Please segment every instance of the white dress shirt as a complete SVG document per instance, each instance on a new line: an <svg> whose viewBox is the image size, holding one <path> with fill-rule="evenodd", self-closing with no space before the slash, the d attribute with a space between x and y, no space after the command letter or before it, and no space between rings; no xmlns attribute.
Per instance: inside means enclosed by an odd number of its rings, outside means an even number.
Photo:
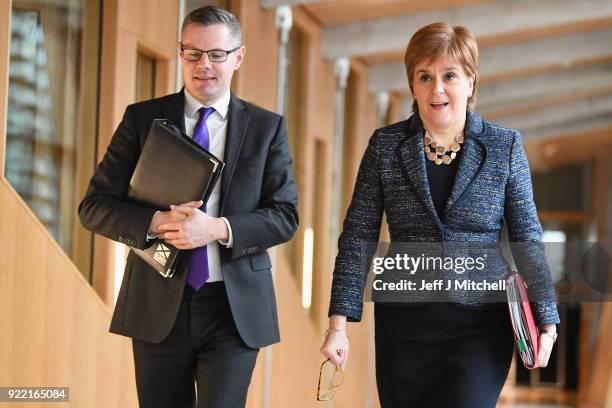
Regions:
<svg viewBox="0 0 612 408"><path fill-rule="evenodd" d="M230 97L230 92L227 92L224 96L210 106L216 110L207 118L206 125L209 131L209 140L210 142L209 151L223 162L224 158ZM227 242L217 241L212 242L207 245L208 262L209 270L209 278L206 282L223 281L221 269L219 249L219 243L228 247L232 247L233 243L232 229L228 221L225 217L221 217L228 227L229 233L229 238ZM185 132L188 136L193 137L194 129L200 117L199 109L203 107L209 107L202 104L185 89ZM212 192L206 204L206 213L213 217L218 217L219 213L219 206L221 182L222 175Z"/></svg>

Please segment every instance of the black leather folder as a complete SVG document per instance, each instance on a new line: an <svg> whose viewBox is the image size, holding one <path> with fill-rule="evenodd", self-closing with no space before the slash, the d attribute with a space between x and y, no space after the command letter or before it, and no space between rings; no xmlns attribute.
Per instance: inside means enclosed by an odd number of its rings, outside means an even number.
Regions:
<svg viewBox="0 0 612 408"><path fill-rule="evenodd" d="M206 203L221 175L224 163L197 143L166 119L155 119L152 124L128 188L127 197L131 201L163 211L169 210L170 205L183 203L191 201L202 200ZM154 239L149 247L144 250L130 248L164 277L173 276L182 251L160 239Z"/></svg>

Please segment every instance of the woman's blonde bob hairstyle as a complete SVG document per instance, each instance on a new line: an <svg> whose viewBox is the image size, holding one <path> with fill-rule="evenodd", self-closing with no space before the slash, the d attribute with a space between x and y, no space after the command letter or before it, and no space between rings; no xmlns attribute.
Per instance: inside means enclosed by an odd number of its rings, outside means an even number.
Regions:
<svg viewBox="0 0 612 408"><path fill-rule="evenodd" d="M467 103L468 110L474 110L478 85L478 46L475 38L469 29L461 26L452 27L444 22L436 22L420 28L412 37L407 47L404 60L411 91L414 95L413 87L415 67L422 61L434 61L440 57L448 57L456 60L461 64L467 75L474 77L473 92ZM418 110L417 100L413 100L413 112Z"/></svg>

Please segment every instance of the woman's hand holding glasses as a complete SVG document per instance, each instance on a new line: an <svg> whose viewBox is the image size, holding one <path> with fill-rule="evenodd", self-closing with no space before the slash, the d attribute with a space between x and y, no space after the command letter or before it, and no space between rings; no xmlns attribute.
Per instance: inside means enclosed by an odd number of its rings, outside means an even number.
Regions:
<svg viewBox="0 0 612 408"><path fill-rule="evenodd" d="M329 324L330 329L325 332L325 340L319 351L335 365L340 367L344 370L347 363L350 350L350 342L345 330L346 322L346 317L334 315L330 317Z"/></svg>

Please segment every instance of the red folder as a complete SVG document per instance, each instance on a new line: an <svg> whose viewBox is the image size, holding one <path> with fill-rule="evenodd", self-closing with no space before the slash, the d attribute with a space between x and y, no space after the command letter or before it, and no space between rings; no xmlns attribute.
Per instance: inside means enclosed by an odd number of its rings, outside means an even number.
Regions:
<svg viewBox="0 0 612 408"><path fill-rule="evenodd" d="M516 346L522 361L525 367L530 370L534 368L536 359L538 352L538 338L539 334L532 312L527 292L527 285L521 275L516 271L511 271L506 279L506 288L510 318L512 324Z"/></svg>

